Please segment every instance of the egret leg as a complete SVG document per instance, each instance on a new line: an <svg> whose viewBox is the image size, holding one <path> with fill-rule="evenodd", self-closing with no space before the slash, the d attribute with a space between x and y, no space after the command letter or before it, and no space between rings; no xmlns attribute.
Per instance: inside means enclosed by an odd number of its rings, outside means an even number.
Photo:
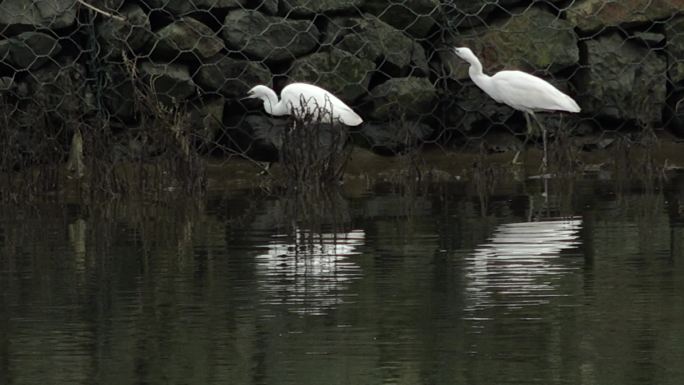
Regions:
<svg viewBox="0 0 684 385"><path fill-rule="evenodd" d="M532 129L531 122L529 116L530 115L526 112L522 113L524 114L526 122L526 130L525 139L522 146L522 149L524 151L529 140ZM515 155L512 161L513 164L519 164L517 161L519 156L521 152L521 150L518 150Z"/></svg>
<svg viewBox="0 0 684 385"><path fill-rule="evenodd" d="M542 133L543 145L543 156L542 163L543 171L546 172L548 164L547 161L547 151L546 130L545 128L540 122L534 113L530 113L540 128Z"/></svg>

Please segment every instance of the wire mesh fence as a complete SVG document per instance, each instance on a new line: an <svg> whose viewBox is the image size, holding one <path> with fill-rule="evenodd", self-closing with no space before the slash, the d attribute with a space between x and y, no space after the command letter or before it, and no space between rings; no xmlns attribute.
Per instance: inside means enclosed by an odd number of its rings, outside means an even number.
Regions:
<svg viewBox="0 0 684 385"><path fill-rule="evenodd" d="M293 122L267 115L259 102L241 99L252 86L262 83L278 91L291 82L310 82L331 91L361 115L365 124L348 130L355 145L389 156L419 148L450 152L514 152L519 150L526 130L524 115L487 97L468 77L468 65L453 54L452 46L470 46L489 74L504 69L520 69L548 80L580 103L581 114L546 114L540 118L552 133L563 129L563 142L584 151L609 147L616 136L647 129L676 136L684 134L684 3L676 0L575 1L475 0L350 0L5 0L0 3L0 170L5 180L3 197L26 185L53 189L64 175L77 179L88 177L90 187L113 192L125 189L132 173L145 176L135 183L160 184L172 174L189 190L202 189L203 159L271 161L281 159L282 134ZM151 164L167 164L163 171L147 167Z"/></svg>

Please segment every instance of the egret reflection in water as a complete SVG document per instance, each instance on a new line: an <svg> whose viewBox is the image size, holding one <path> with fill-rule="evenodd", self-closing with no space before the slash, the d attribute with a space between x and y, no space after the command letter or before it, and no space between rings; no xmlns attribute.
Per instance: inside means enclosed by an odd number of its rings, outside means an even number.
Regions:
<svg viewBox="0 0 684 385"><path fill-rule="evenodd" d="M556 294L555 280L577 268L577 259L562 258L561 252L578 248L581 244L580 235L582 220L578 218L547 220L536 222L510 223L499 225L488 240L474 250L473 254L467 258L466 266L468 309L473 310L495 306L505 306L514 308L545 303Z"/></svg>
<svg viewBox="0 0 684 385"><path fill-rule="evenodd" d="M264 303L272 305L285 305L290 312L311 314L325 314L327 309L342 303L345 291L351 282L361 276L361 268L352 258L359 253L358 248L364 244L366 234L363 230L335 233L318 233L297 229L294 236L282 235L273 235L271 241L265 246L266 251L256 257L257 269L261 288L265 294Z"/></svg>

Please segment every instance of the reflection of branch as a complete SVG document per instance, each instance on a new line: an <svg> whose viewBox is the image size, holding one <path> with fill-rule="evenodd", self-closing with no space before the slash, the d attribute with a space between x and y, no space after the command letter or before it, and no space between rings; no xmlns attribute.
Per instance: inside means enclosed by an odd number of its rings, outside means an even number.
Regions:
<svg viewBox="0 0 684 385"><path fill-rule="evenodd" d="M117 15L114 15L105 11L85 2L84 0L77 0L77 2L90 9L96 12L104 15L119 21L125 21L125 18L122 17Z"/></svg>

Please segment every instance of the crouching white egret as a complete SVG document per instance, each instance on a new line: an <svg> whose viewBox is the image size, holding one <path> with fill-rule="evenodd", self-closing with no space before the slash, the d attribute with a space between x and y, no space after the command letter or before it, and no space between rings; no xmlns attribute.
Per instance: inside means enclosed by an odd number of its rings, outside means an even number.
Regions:
<svg viewBox="0 0 684 385"><path fill-rule="evenodd" d="M348 126L358 126L363 122L362 118L337 97L324 89L314 85L302 82L289 84L281 90L280 100L275 92L269 87L262 85L258 85L249 90L247 98L257 98L262 100L266 112L274 116L281 116L293 114L298 118L310 117L314 119L318 119L322 122L331 121L339 122Z"/></svg>
<svg viewBox="0 0 684 385"><path fill-rule="evenodd" d="M537 118L534 112L543 111L557 111L580 112L580 107L571 97L565 94L546 81L540 78L521 71L509 70L498 72L492 76L484 75L482 64L470 49L466 47L454 48L456 54L470 64L469 73L471 79L482 90L496 101L507 105L517 110L524 112L529 135L531 128L530 116L532 116L542 130L544 152L543 165L546 169L547 162L546 131ZM513 161L517 161L519 150Z"/></svg>

